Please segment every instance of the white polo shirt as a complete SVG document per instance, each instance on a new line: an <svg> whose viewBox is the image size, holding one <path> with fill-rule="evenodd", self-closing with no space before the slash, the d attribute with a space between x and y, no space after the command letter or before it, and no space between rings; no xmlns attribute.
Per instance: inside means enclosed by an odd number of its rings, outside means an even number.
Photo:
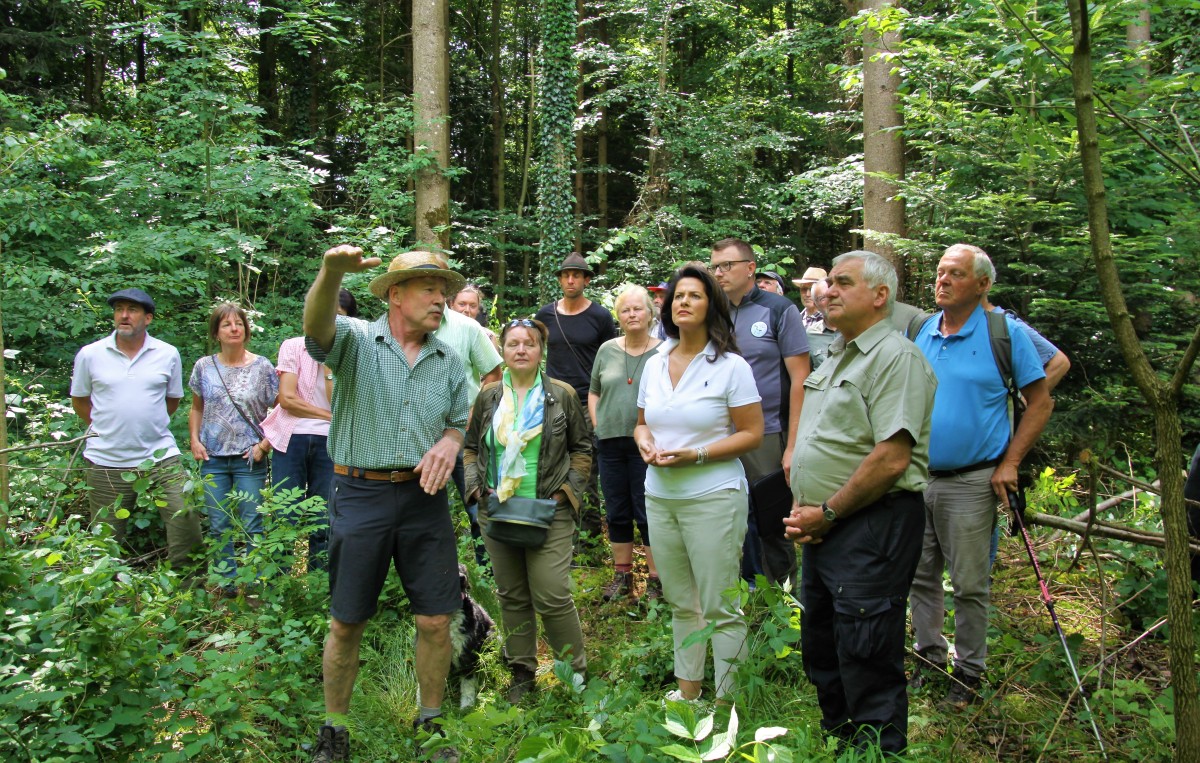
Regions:
<svg viewBox="0 0 1200 763"><path fill-rule="evenodd" d="M169 429L169 416L166 409L166 398L183 398L181 358L176 348L147 334L143 346L134 358L130 359L116 347L115 333L83 347L76 355L70 393L72 397L91 397L93 430L98 435L86 441L84 456L97 465L119 468L135 467L153 457L156 450L166 451L156 460L181 454Z"/></svg>
<svg viewBox="0 0 1200 763"><path fill-rule="evenodd" d="M679 342L668 338L647 362L643 372L638 398L638 408L642 410L658 449L669 450L707 446L735 432L729 409L762 402L751 369L745 358L728 353L717 357L715 346L710 342L702 353L693 358L676 387L672 389L668 366L668 354ZM661 498L693 498L722 489L748 489L742 464L735 459L676 467L648 467L645 490L647 494Z"/></svg>

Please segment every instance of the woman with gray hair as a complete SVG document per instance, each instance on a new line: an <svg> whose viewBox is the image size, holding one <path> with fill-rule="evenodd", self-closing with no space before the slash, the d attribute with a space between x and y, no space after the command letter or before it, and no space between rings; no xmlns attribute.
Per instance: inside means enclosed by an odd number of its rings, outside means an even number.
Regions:
<svg viewBox="0 0 1200 763"><path fill-rule="evenodd" d="M633 432L637 422L637 398L644 364L661 341L649 335L654 314L653 302L647 290L640 285L628 285L618 295L614 307L623 335L606 342L598 349L592 371L588 399L589 412L599 446L597 460L602 491L604 496L610 542L613 550L614 576L602 593L605 601L634 594L633 557L634 525L639 530L645 550L649 576L645 591L646 599L660 599L662 590L651 550L645 505L645 480L647 467L633 439Z"/></svg>

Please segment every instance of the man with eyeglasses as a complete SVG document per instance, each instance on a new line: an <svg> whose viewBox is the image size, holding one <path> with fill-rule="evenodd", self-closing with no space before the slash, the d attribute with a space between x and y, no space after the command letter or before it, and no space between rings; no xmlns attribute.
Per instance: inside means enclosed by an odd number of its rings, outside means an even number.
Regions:
<svg viewBox="0 0 1200 763"><path fill-rule="evenodd" d="M810 371L809 344L798 308L784 296L763 291L755 284L756 256L751 246L741 239L729 238L712 245L710 270L729 299L738 348L750 365L761 397L764 417L764 438L759 448L741 457L750 484L782 468L788 477L803 395L803 384ZM743 559L760 563L759 571L776 584L789 579L794 587L797 569L794 544L782 535L758 536L752 521L753 533L748 533ZM761 551L756 554L755 539L761 543Z"/></svg>

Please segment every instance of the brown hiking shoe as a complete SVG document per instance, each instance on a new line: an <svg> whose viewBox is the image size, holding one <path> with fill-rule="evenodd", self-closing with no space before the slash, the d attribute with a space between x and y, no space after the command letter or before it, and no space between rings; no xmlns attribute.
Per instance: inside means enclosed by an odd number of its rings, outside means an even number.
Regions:
<svg viewBox="0 0 1200 763"><path fill-rule="evenodd" d="M943 701L946 707L956 710L961 710L978 701L979 697L978 691L981 684L981 677L964 674L959 674L956 669L955 675L950 676L950 687Z"/></svg>
<svg viewBox="0 0 1200 763"><path fill-rule="evenodd" d="M663 592L660 578L656 576L648 577L643 598L646 603L663 599Z"/></svg>
<svg viewBox="0 0 1200 763"><path fill-rule="evenodd" d="M612 580L607 584L603 590L603 601L609 601L615 598L622 598L627 597L632 593L633 587L633 572L616 572Z"/></svg>

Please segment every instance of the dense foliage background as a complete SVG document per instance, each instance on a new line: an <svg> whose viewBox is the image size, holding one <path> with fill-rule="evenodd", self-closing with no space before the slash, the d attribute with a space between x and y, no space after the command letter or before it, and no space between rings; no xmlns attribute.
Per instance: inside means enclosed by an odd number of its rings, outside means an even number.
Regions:
<svg viewBox="0 0 1200 763"><path fill-rule="evenodd" d="M548 277L568 247L586 252L599 270L593 292L600 301L623 281L658 282L680 261L706 257L709 243L734 234L762 247L762 263L790 277L861 243L863 234L862 35L867 28L896 34L905 173L894 180L907 202L907 233L891 242L906 272L907 301L929 306L934 263L944 246L963 239L990 251L1001 272L992 300L1023 314L1068 354L1074 366L1056 394L1056 412L1033 460L1069 478L1082 448L1136 476L1151 480L1151 420L1114 346L1090 261L1069 71L1070 27L1062 2L911 2L872 14L830 0L602 0L577 3L574 47L571 4L449 0L451 247L459 268L495 296L494 319L531 312L547 295ZM180 348L186 367L209 350L203 320L215 300L236 299L254 310L254 350L273 357L280 340L298 333L302 298L326 246L348 240L387 258L413 245L414 177L437 163L413 138L411 8L378 0L287 0L283 2L0 0L0 273L7 424L12 444L70 438L82 432L65 404L72 357L79 347L112 329L105 296L124 285L143 285L160 304L150 332ZM1104 0L1091 7L1109 210L1126 296L1143 347L1166 374L1200 317L1200 167L1196 131L1200 121L1200 2ZM202 607L161 592L171 587L140 567L117 569L102 540L67 530L65 517L82 505L71 448L13 455L10 532L19 556L4 557L5 618L33 618L21 644L52 643L83 610L111 620L96 632L138 634L148 621L172 628L181 652L215 637ZM320 639L319 589L301 581L269 633L238 630L234 617L220 645L260 643L311 655ZM1104 574L1148 626L1161 611L1161 570L1152 558L1128 549L1109 553ZM113 691L84 654L54 668L74 682L43 717L75 716ZM181 696L165 693L155 711L140 706L113 720L112 735L146 713L213 732L203 754L217 758L219 712L196 721ZM122 680L161 685L192 663L134 662ZM1180 403L1187 453L1200 441L1200 394L1190 383ZM289 688L270 688L253 701L286 730L298 723L281 715ZM162 724L116 748L176 749ZM1084 493L1081 484L1041 493L1066 514ZM79 759L119 759L112 750L101 755L77 741ZM376 305L360 275L349 282L365 305ZM1154 512L1142 502L1128 520L1154 525ZM269 678L290 686L287 665L268 664ZM42 710L3 718L10 733ZM109 637L96 635L95 657L111 658ZM0 677L1 690L28 674L13 667ZM134 593L99 584L109 580L138 582ZM1120 492L1125 486L1100 483L1099 494Z"/></svg>

